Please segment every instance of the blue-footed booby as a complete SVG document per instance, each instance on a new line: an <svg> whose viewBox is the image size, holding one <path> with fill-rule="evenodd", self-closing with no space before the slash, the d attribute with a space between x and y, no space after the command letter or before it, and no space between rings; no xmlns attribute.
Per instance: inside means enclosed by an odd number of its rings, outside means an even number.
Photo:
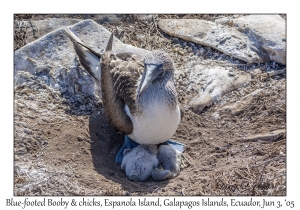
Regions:
<svg viewBox="0 0 300 210"><path fill-rule="evenodd" d="M143 60L138 56L131 53L126 53L114 54L112 50L113 34L110 37L105 52L102 54L96 52L88 47L67 28L66 29L68 36L73 43L76 52L83 67L97 80L101 80L101 89L104 112L109 123L114 129L125 135L125 143L116 157L116 161L120 163L122 161L124 149L129 149L141 144L157 144L164 143L172 137L178 126L183 115L183 112L179 103L174 83L174 75L175 67L173 62L167 53L159 50L151 51L145 56ZM178 144L172 141L167 141L172 144Z"/></svg>

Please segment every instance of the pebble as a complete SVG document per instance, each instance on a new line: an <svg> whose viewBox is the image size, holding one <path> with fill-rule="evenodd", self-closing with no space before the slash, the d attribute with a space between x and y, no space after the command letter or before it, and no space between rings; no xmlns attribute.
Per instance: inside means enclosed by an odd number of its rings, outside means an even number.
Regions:
<svg viewBox="0 0 300 210"><path fill-rule="evenodd" d="M29 98L32 100L36 99L34 98L36 97L32 94L30 94Z"/></svg>
<svg viewBox="0 0 300 210"><path fill-rule="evenodd" d="M203 55L205 53L205 49L204 48L200 48L199 51L200 55Z"/></svg>
<svg viewBox="0 0 300 210"><path fill-rule="evenodd" d="M42 120L49 123L49 119L43 117ZM40 134L39 133L39 135L40 135Z"/></svg>
<svg viewBox="0 0 300 210"><path fill-rule="evenodd" d="M62 71L60 73L65 80L67 77L67 70L68 69L64 68L60 70Z"/></svg>
<svg viewBox="0 0 300 210"><path fill-rule="evenodd" d="M77 83L76 85L75 83L74 88L75 93L78 93L79 89L79 85Z"/></svg>
<svg viewBox="0 0 300 210"><path fill-rule="evenodd" d="M188 86L189 84L189 82L187 81L185 82L183 82L182 85L184 86Z"/></svg>
<svg viewBox="0 0 300 210"><path fill-rule="evenodd" d="M122 194L124 196L129 196L131 194L127 191L123 191Z"/></svg>
<svg viewBox="0 0 300 210"><path fill-rule="evenodd" d="M189 45L193 47L195 47L195 43L191 42L189 42Z"/></svg>
<svg viewBox="0 0 300 210"><path fill-rule="evenodd" d="M22 187L24 185L22 184L15 184L16 187Z"/></svg>
<svg viewBox="0 0 300 210"><path fill-rule="evenodd" d="M184 51L179 50L178 52L180 55L184 55Z"/></svg>
<svg viewBox="0 0 300 210"><path fill-rule="evenodd" d="M15 153L20 154L26 154L27 152L26 148L21 148Z"/></svg>
<svg viewBox="0 0 300 210"><path fill-rule="evenodd" d="M24 189L18 189L17 193L20 194L24 193L26 190Z"/></svg>
<svg viewBox="0 0 300 210"><path fill-rule="evenodd" d="M70 95L74 95L74 88L71 86L69 86L68 91Z"/></svg>
<svg viewBox="0 0 300 210"><path fill-rule="evenodd" d="M77 101L81 104L85 104L81 98L77 98Z"/></svg>
<svg viewBox="0 0 300 210"><path fill-rule="evenodd" d="M45 168L41 168L37 171L42 172L47 172L47 169Z"/></svg>
<svg viewBox="0 0 300 210"><path fill-rule="evenodd" d="M79 109L83 111L84 109L85 111L86 107L85 105L81 105Z"/></svg>
<svg viewBox="0 0 300 210"><path fill-rule="evenodd" d="M48 145L49 142L47 141L42 141L41 144L44 145Z"/></svg>
<svg viewBox="0 0 300 210"><path fill-rule="evenodd" d="M32 131L30 129L26 128L25 127L24 132L27 134L32 134Z"/></svg>
<svg viewBox="0 0 300 210"><path fill-rule="evenodd" d="M20 148L21 147L25 147L25 144L21 142L22 143L19 143Z"/></svg>
<svg viewBox="0 0 300 210"><path fill-rule="evenodd" d="M231 76L235 76L235 73L231 72L228 72L228 75Z"/></svg>

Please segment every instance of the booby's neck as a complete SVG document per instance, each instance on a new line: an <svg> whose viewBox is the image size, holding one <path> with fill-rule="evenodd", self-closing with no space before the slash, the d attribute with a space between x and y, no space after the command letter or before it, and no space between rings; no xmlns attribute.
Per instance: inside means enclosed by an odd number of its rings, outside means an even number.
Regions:
<svg viewBox="0 0 300 210"><path fill-rule="evenodd" d="M175 88L173 75L172 72L166 72L164 76L164 77L154 80L148 87L146 91L142 94L137 94L137 98L136 102L139 109L143 109L155 102L156 103L157 102L166 104L171 107L169 108L175 109L177 104L177 93ZM138 89L139 91L141 85L143 81L143 76L139 85Z"/></svg>
<svg viewBox="0 0 300 210"><path fill-rule="evenodd" d="M164 142L172 137L176 130L180 122L180 117L181 115L176 92L173 80L173 73L166 73L163 77L158 79L151 82L147 88L141 95L137 95L137 99L135 105L135 111L131 116L129 112L128 106L125 106L125 109L132 121L133 125L133 132L128 136L132 139L140 144L158 144Z"/></svg>

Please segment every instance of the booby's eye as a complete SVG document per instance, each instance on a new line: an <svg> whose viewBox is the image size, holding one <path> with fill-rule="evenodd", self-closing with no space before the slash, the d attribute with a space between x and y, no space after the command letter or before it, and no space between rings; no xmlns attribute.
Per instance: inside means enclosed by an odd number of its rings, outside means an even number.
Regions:
<svg viewBox="0 0 300 210"><path fill-rule="evenodd" d="M163 64L159 64L158 66L157 64L157 69L159 70L163 70Z"/></svg>
<svg viewBox="0 0 300 210"><path fill-rule="evenodd" d="M165 72L164 71L163 66L164 65L160 64L158 66L157 64L156 70L157 74L156 72L157 75L156 79L162 78L163 77Z"/></svg>
<svg viewBox="0 0 300 210"><path fill-rule="evenodd" d="M164 71L163 69L161 73L159 73L159 76L158 74L157 79L164 77L165 72Z"/></svg>

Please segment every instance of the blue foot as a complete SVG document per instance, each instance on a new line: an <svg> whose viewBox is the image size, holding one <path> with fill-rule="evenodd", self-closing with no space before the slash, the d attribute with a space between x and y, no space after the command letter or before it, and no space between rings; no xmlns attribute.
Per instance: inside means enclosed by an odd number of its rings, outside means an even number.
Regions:
<svg viewBox="0 0 300 210"><path fill-rule="evenodd" d="M187 145L171 140L167 140L167 143L175 149L182 153L184 151L184 147Z"/></svg>
<svg viewBox="0 0 300 210"><path fill-rule="evenodd" d="M132 149L138 146L139 144L134 141L126 135L125 134L125 138L123 146L122 146L118 152L117 156L116 157L116 161L117 163L121 163L123 159L124 155L123 154L125 149Z"/></svg>
<svg viewBox="0 0 300 210"><path fill-rule="evenodd" d="M121 147L116 156L116 161L117 163L121 163L123 159L124 155L123 154L125 149L132 149L138 146L139 145L138 143L134 141L126 135L125 134L125 138L123 146ZM169 140L166 141L166 142L175 149L179 151L179 152L183 152L184 150L185 144L180 143L175 141Z"/></svg>

